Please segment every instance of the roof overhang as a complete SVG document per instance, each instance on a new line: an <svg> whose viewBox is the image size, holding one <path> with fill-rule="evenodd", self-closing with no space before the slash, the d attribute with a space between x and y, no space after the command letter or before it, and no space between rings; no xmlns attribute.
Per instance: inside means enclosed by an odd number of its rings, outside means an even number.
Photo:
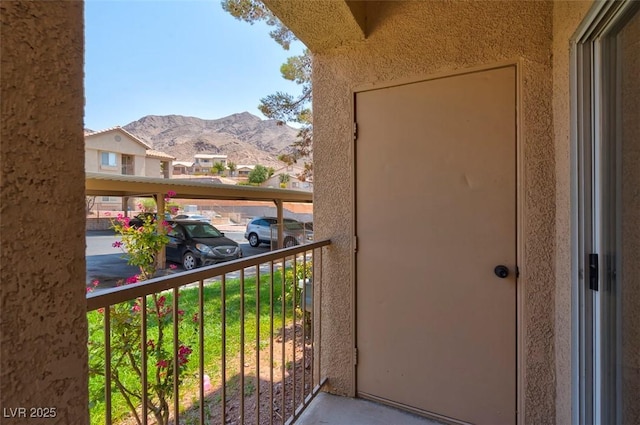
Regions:
<svg viewBox="0 0 640 425"><path fill-rule="evenodd" d="M365 22L366 2L358 1L332 0L263 0L264 4L313 52L320 52L356 41L361 41L365 39L366 33Z"/></svg>
<svg viewBox="0 0 640 425"><path fill-rule="evenodd" d="M157 194L165 194L171 191L177 193L173 198L192 199L213 199L267 201L298 202L309 203L313 202L313 194L308 192L275 188L232 185L203 182L194 182L187 179L170 179L123 175L117 175L86 172L86 179L85 190L87 196L147 197Z"/></svg>

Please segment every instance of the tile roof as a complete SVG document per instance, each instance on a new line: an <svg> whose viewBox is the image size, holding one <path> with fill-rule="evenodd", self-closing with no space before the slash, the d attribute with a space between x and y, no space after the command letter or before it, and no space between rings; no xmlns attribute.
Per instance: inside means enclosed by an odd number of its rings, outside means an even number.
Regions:
<svg viewBox="0 0 640 425"><path fill-rule="evenodd" d="M119 126L109 128L105 129L96 131L89 133L85 133L85 137L89 137L110 132L117 131L123 133L128 137L141 144L147 149L151 149L153 147L136 136Z"/></svg>
<svg viewBox="0 0 640 425"><path fill-rule="evenodd" d="M146 156L149 157L160 159L164 159L175 160L175 157L172 156L163 152L149 149L146 152Z"/></svg>

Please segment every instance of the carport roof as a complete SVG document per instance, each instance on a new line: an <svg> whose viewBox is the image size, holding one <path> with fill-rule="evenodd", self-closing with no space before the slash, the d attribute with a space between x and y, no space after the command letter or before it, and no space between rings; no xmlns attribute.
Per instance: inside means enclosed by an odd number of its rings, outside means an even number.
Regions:
<svg viewBox="0 0 640 425"><path fill-rule="evenodd" d="M106 196L139 197L151 196L160 193L165 194L170 191L176 192L174 198L193 199L215 199L238 200L271 201L280 200L284 202L313 202L313 194L308 192L274 188L220 184L205 182L196 182L185 179L173 179L86 172L86 179L85 190L87 196Z"/></svg>

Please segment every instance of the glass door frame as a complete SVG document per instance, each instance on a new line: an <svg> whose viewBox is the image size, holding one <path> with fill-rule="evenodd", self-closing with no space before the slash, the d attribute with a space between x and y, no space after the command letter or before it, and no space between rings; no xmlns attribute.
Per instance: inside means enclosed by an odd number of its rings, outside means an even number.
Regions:
<svg viewBox="0 0 640 425"><path fill-rule="evenodd" d="M619 93L620 56L617 35L630 17L640 9L640 2L628 1L595 2L573 38L571 55L572 159L572 295L572 356L573 360L572 375L572 420L574 424L611 424L620 422L621 395L620 351L620 297L616 296L616 271L620 269L620 256L616 254L620 233L620 168L619 163L621 143L618 131L620 118ZM597 290L592 289L593 284L590 280L592 274L597 274ZM591 259L590 254L597 254L596 270Z"/></svg>

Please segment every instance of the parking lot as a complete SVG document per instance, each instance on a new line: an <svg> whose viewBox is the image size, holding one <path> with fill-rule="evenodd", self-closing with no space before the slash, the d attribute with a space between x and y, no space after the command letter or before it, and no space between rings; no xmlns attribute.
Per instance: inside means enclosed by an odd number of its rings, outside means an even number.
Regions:
<svg viewBox="0 0 640 425"><path fill-rule="evenodd" d="M111 230L86 232L86 282L88 286L95 280L100 281L96 290L116 286L117 282L139 273L138 268L127 264L125 253L119 248L114 248L113 243L121 239ZM245 226L226 225L216 227L229 238L239 243L245 257L261 254L269 251L269 246L264 244L254 248L244 239ZM173 273L183 271L181 264L175 264L175 269L167 269L166 273Z"/></svg>

